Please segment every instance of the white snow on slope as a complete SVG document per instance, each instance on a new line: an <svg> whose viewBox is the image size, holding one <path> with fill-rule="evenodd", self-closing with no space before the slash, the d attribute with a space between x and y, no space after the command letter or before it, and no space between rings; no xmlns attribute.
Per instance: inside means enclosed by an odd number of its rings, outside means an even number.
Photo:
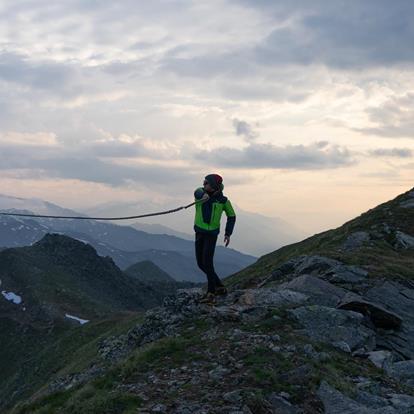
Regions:
<svg viewBox="0 0 414 414"><path fill-rule="evenodd" d="M5 299L12 302L16 304L20 304L22 301L22 297L12 292L9 292L3 291L1 292Z"/></svg>
<svg viewBox="0 0 414 414"><path fill-rule="evenodd" d="M82 325L90 321L88 320L82 319L75 316L69 314L65 314L65 317L76 320L77 321Z"/></svg>

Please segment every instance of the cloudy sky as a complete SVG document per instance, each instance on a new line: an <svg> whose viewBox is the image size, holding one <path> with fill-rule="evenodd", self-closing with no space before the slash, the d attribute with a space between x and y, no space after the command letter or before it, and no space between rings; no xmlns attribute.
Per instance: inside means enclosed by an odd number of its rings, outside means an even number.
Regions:
<svg viewBox="0 0 414 414"><path fill-rule="evenodd" d="M169 202L172 208L192 201L194 190L209 172L223 175L226 193L241 209L284 218L309 231L320 231L338 225L372 207L414 187L414 2L410 0L220 0L198 1L170 0L145 2L129 0L68 0L57 2L38 0L1 0L0 11L0 194L24 197L39 197L67 207L81 209L108 202L128 202L149 199L155 202Z"/></svg>

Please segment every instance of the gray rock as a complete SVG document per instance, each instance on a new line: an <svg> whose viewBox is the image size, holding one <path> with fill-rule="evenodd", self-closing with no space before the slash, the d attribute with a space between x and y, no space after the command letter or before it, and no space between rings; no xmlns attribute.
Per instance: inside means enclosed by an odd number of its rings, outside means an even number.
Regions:
<svg viewBox="0 0 414 414"><path fill-rule="evenodd" d="M237 304L246 308L259 306L264 307L279 307L299 304L305 302L308 297L302 293L287 289L280 290L272 288L260 288L258 289L248 289L238 298Z"/></svg>
<svg viewBox="0 0 414 414"><path fill-rule="evenodd" d="M395 236L396 242L395 240L395 245L397 248L408 249L414 248L414 237L408 234L404 233L400 231L396 231Z"/></svg>
<svg viewBox="0 0 414 414"><path fill-rule="evenodd" d="M407 200L400 203L400 207L407 208L414 208L414 200L410 199L412 200Z"/></svg>
<svg viewBox="0 0 414 414"><path fill-rule="evenodd" d="M365 280L368 274L367 271L357 266L351 265L347 265L337 260L318 255L301 255L288 260L272 272L272 274L259 285L263 286L275 280L290 278L291 279L305 274L310 275L324 279L333 283L347 284L351 283L352 284L361 282Z"/></svg>
<svg viewBox="0 0 414 414"><path fill-rule="evenodd" d="M387 373L398 380L403 382L408 385L414 386L414 360L408 360L404 361L401 361L393 363L386 367Z"/></svg>
<svg viewBox="0 0 414 414"><path fill-rule="evenodd" d="M219 366L209 371L208 374L210 378L215 380L219 380L230 371L229 369L222 366Z"/></svg>
<svg viewBox="0 0 414 414"><path fill-rule="evenodd" d="M50 382L48 386L48 392L54 392L68 390L74 387L87 382L101 375L105 371L103 367L93 365L84 371L77 373L72 373L65 376L59 377Z"/></svg>
<svg viewBox="0 0 414 414"><path fill-rule="evenodd" d="M160 404L160 403L152 407L152 412L161 413L165 413L167 412L167 408L164 404Z"/></svg>
<svg viewBox="0 0 414 414"><path fill-rule="evenodd" d="M337 309L317 305L303 306L289 311L297 321L304 326L307 335L316 340L334 345L344 341L349 346L350 350L365 347L369 350L373 349L375 345L375 336L374 332L362 324L364 318L362 314L356 312Z"/></svg>
<svg viewBox="0 0 414 414"><path fill-rule="evenodd" d="M381 407L390 405L389 401L387 399L380 396L359 389L355 397L355 401L366 406L373 408L381 408Z"/></svg>
<svg viewBox="0 0 414 414"><path fill-rule="evenodd" d="M235 403L239 403L242 399L242 394L243 390L233 390L235 391L228 392L223 395L223 399L228 402Z"/></svg>
<svg viewBox="0 0 414 414"><path fill-rule="evenodd" d="M338 342L333 342L332 345L346 353L351 353L351 349L347 342L343 341L336 341Z"/></svg>
<svg viewBox="0 0 414 414"><path fill-rule="evenodd" d="M272 393L267 399L267 401L271 404L271 408L277 412L275 413L292 414L297 414L301 411L279 394L275 393Z"/></svg>
<svg viewBox="0 0 414 414"><path fill-rule="evenodd" d="M249 307L241 310L241 317L244 323L245 322L256 322L264 319L269 315L270 309L265 307L258 306L256 307Z"/></svg>
<svg viewBox="0 0 414 414"><path fill-rule="evenodd" d="M339 309L352 310L368 316L377 328L390 329L399 329L403 320L397 314L387 310L382 306L380 304L368 301L354 294L350 294L345 296L337 306Z"/></svg>
<svg viewBox="0 0 414 414"><path fill-rule="evenodd" d="M297 266L296 271L300 274L308 273L325 279L326 280L333 282L355 283L365 279L368 274L367 271L357 266L351 265L346 265L337 260L317 255L312 256L305 256L301 263Z"/></svg>
<svg viewBox="0 0 414 414"><path fill-rule="evenodd" d="M414 408L414 397L409 395L403 394L391 394L389 395L391 403L396 409L405 410L403 409L408 410L408 409L413 410ZM412 412L414 411L409 411Z"/></svg>
<svg viewBox="0 0 414 414"><path fill-rule="evenodd" d="M374 303L380 303L385 309L398 315L402 320L400 329L392 331L377 332L377 344L383 349L387 349L393 351L399 355L404 359L414 359L414 290L396 282L386 281L370 289L364 294L364 299Z"/></svg>
<svg viewBox="0 0 414 414"><path fill-rule="evenodd" d="M215 306L210 315L212 317L217 320L230 321L238 321L242 319L240 310L235 307L229 306Z"/></svg>
<svg viewBox="0 0 414 414"><path fill-rule="evenodd" d="M317 394L322 401L324 406L325 414L394 414L398 414L394 407L388 406L374 407L360 403L348 397L329 385L326 381L322 381L317 391Z"/></svg>
<svg viewBox="0 0 414 414"><path fill-rule="evenodd" d="M343 250L350 251L359 248L365 243L370 240L370 236L368 232L364 231L356 231L358 232L351 233L346 239L341 246Z"/></svg>
<svg viewBox="0 0 414 414"><path fill-rule="evenodd" d="M326 272L323 276L325 279L330 281L333 283L341 283L345 284L350 283L350 284L357 283L364 281L368 275L367 271L357 266L351 265L340 265L334 268L330 272Z"/></svg>
<svg viewBox="0 0 414 414"><path fill-rule="evenodd" d="M343 289L315 276L309 275L301 275L288 282L283 283L278 287L281 289L287 289L297 291L308 295L310 299L307 301L312 301L312 304L315 304L327 306L336 306L346 294L347 290Z"/></svg>
<svg viewBox="0 0 414 414"><path fill-rule="evenodd" d="M392 353L392 352L385 350L381 350L377 351L372 351L368 353L368 358L373 364L379 368L384 368L389 365L393 363L395 359L395 357Z"/></svg>

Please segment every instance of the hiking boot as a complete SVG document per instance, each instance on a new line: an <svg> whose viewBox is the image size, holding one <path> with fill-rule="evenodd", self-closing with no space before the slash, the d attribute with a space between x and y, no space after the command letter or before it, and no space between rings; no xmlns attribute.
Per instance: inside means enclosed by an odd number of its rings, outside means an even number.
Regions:
<svg viewBox="0 0 414 414"><path fill-rule="evenodd" d="M219 296L223 296L228 294L227 290L225 286L219 286L221 287L217 287L215 291L215 295Z"/></svg>
<svg viewBox="0 0 414 414"><path fill-rule="evenodd" d="M213 305L216 303L215 298L215 297L214 293L210 292L208 292L204 295L203 295L199 301L199 303L205 303L203 304Z"/></svg>

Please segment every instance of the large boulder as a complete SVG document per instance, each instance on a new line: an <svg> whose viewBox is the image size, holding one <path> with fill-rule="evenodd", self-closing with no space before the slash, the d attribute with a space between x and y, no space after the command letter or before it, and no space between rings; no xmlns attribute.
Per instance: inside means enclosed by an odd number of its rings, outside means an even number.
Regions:
<svg viewBox="0 0 414 414"><path fill-rule="evenodd" d="M364 299L372 303L379 303L390 314L398 315L402 322L399 329L380 331L377 332L377 342L380 348L396 352L400 356L405 359L414 359L414 290L400 283L392 281L385 281L373 287L364 293Z"/></svg>
<svg viewBox="0 0 414 414"><path fill-rule="evenodd" d="M346 295L348 291L342 288L336 286L324 280L314 276L306 274L299 276L288 282L279 285L279 289L287 289L300 292L309 296L308 300L315 304L336 307Z"/></svg>
<svg viewBox="0 0 414 414"><path fill-rule="evenodd" d="M387 310L382 306L380 304L368 301L357 295L353 294L347 294L337 306L340 309L350 310L361 313L369 317L372 322L377 328L390 329L399 329L402 323L402 318L395 313Z"/></svg>
<svg viewBox="0 0 414 414"><path fill-rule="evenodd" d="M374 332L363 324L364 316L360 313L316 305L310 305L296 308L288 311L304 328L304 333L315 340L328 343L341 349L348 352L358 349L364 349L368 351L375 349L375 336Z"/></svg>
<svg viewBox="0 0 414 414"><path fill-rule="evenodd" d="M347 265L337 260L319 255L300 255L287 261L273 271L271 275L261 283L260 287L277 280L282 280L291 279L305 274L314 276L336 284L345 285L353 284L362 282L366 280L368 273L366 270L354 265Z"/></svg>

